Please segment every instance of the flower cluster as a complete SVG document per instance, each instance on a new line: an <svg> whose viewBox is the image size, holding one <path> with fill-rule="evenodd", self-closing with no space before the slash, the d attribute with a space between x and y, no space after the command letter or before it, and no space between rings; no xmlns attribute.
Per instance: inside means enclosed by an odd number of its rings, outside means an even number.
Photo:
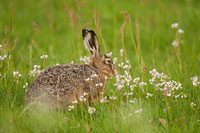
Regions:
<svg viewBox="0 0 200 133"><path fill-rule="evenodd" d="M86 102L87 100L88 93L84 92L82 96L79 97L79 101L82 102Z"/></svg>
<svg viewBox="0 0 200 133"><path fill-rule="evenodd" d="M124 50L122 48L120 51L120 55L123 56L124 54Z"/></svg>
<svg viewBox="0 0 200 133"><path fill-rule="evenodd" d="M174 28L178 28L178 23L175 23L171 25L171 28L176 29Z"/></svg>
<svg viewBox="0 0 200 133"><path fill-rule="evenodd" d="M112 56L112 52L111 52L107 54L108 57Z"/></svg>
<svg viewBox="0 0 200 133"><path fill-rule="evenodd" d="M135 103L136 102L136 98L132 99L134 100L129 100L130 103Z"/></svg>
<svg viewBox="0 0 200 133"><path fill-rule="evenodd" d="M178 94L176 94L176 92L178 93L178 90L182 90L182 84L173 80L169 80L169 78L163 73L159 73L155 70L157 69L154 69L151 71L150 72L152 78L149 81L150 84L153 85L156 90L159 90L164 93L162 94L167 97L171 97L169 96L176 98L176 99L180 97L182 98L186 98L189 96L186 94L182 94L184 93Z"/></svg>
<svg viewBox="0 0 200 133"><path fill-rule="evenodd" d="M103 97L100 101L102 103L106 103L107 101L107 96Z"/></svg>
<svg viewBox="0 0 200 133"><path fill-rule="evenodd" d="M178 30L179 24L177 23L175 23L171 25L172 30L173 29L176 29L179 34L183 34L185 32L183 30L179 28ZM176 39L172 42L172 47L173 45L176 49L179 45L179 42L178 35L176 35Z"/></svg>
<svg viewBox="0 0 200 133"><path fill-rule="evenodd" d="M115 65L118 60L117 57L115 57L113 58L113 62Z"/></svg>
<svg viewBox="0 0 200 133"><path fill-rule="evenodd" d="M18 79L19 78L22 76L18 71L13 71L13 77Z"/></svg>
<svg viewBox="0 0 200 133"><path fill-rule="evenodd" d="M103 83L97 83L96 86L98 87L102 87L103 85Z"/></svg>
<svg viewBox="0 0 200 133"><path fill-rule="evenodd" d="M34 68L30 73L31 76L36 76L41 72L40 69L41 68L40 65L34 65Z"/></svg>
<svg viewBox="0 0 200 133"><path fill-rule="evenodd" d="M129 86L130 84L131 79L132 81L132 76L130 74L129 70L131 67L129 60L125 59L125 63L123 62L119 63L118 66L119 67L123 70L122 74L123 73L125 74L117 75L116 78L116 82L114 86L116 86L118 90L120 90L126 86Z"/></svg>
<svg viewBox="0 0 200 133"><path fill-rule="evenodd" d="M80 61L85 64L89 64L90 60L90 58L86 56L82 57L80 57Z"/></svg>
<svg viewBox="0 0 200 133"><path fill-rule="evenodd" d="M76 100L72 101L72 104L77 104L78 102L79 101Z"/></svg>
<svg viewBox="0 0 200 133"><path fill-rule="evenodd" d="M150 93L146 93L146 98L152 97L154 95Z"/></svg>
<svg viewBox="0 0 200 133"><path fill-rule="evenodd" d="M68 108L69 111L73 110L75 106L73 105L69 106L71 105L68 106L69 110Z"/></svg>
<svg viewBox="0 0 200 133"><path fill-rule="evenodd" d="M9 56L5 55L4 56L0 56L0 61L2 61ZM10 55L9 58L10 60Z"/></svg>
<svg viewBox="0 0 200 133"><path fill-rule="evenodd" d="M89 77L85 79L85 81L90 82L94 80L94 79L98 77L98 75L96 74L94 74ZM97 86L101 85L102 86L104 84L100 83L95 85Z"/></svg>
<svg viewBox="0 0 200 133"><path fill-rule="evenodd" d="M143 111L141 110L143 109L137 109L139 110L135 110L135 114Z"/></svg>
<svg viewBox="0 0 200 133"><path fill-rule="evenodd" d="M193 102L190 104L192 108L195 108L196 106L197 105Z"/></svg>
<svg viewBox="0 0 200 133"><path fill-rule="evenodd" d="M86 102L87 100L84 95L82 96L80 96L79 99L81 102Z"/></svg>
<svg viewBox="0 0 200 133"><path fill-rule="evenodd" d="M25 83L25 85L23 85L23 88L27 88L28 87L28 83Z"/></svg>
<svg viewBox="0 0 200 133"><path fill-rule="evenodd" d="M118 99L114 96L110 96L109 99L114 100Z"/></svg>
<svg viewBox="0 0 200 133"><path fill-rule="evenodd" d="M128 59L126 59L126 63L122 62L118 64L118 67L121 68L128 70L132 67L131 66Z"/></svg>
<svg viewBox="0 0 200 133"><path fill-rule="evenodd" d="M43 55L39 57L42 59L47 59L48 57L48 55Z"/></svg>
<svg viewBox="0 0 200 133"><path fill-rule="evenodd" d="M198 82L198 77L196 76L194 77L192 77L191 80L193 84L193 86L198 86L198 84L200 84L199 80Z"/></svg>

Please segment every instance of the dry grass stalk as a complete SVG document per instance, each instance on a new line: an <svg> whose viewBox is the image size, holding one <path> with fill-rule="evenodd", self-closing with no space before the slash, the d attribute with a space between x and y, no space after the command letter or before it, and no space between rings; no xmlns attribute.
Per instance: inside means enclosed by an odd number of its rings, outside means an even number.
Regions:
<svg viewBox="0 0 200 133"><path fill-rule="evenodd" d="M99 16L96 10L94 10L93 13L93 15L95 27L97 31L97 32L102 40L103 42L104 50L106 54L107 52L107 51L106 47L105 42L102 35L102 26L100 26L100 21Z"/></svg>
<svg viewBox="0 0 200 133"><path fill-rule="evenodd" d="M127 11L123 11L120 13L124 15L124 21L120 29L121 35L121 41L123 48L125 48L124 45L124 29L128 21L131 23L131 17L128 13Z"/></svg>
<svg viewBox="0 0 200 133"><path fill-rule="evenodd" d="M32 22L34 29L34 33L37 33L38 29L37 24L34 22Z"/></svg>
<svg viewBox="0 0 200 133"><path fill-rule="evenodd" d="M98 33L101 35L102 35L101 30L102 32L102 26L100 26L100 20L98 15L96 11L96 10L93 11L94 23Z"/></svg>
<svg viewBox="0 0 200 133"><path fill-rule="evenodd" d="M6 34L8 30L7 24L5 27L5 37L6 35Z"/></svg>
<svg viewBox="0 0 200 133"><path fill-rule="evenodd" d="M140 34L139 31L139 21L140 20L136 19L136 38L137 46L137 50L140 51L140 47L139 34Z"/></svg>
<svg viewBox="0 0 200 133"><path fill-rule="evenodd" d="M92 25L89 23L88 23L84 25L84 28L87 28Z"/></svg>
<svg viewBox="0 0 200 133"><path fill-rule="evenodd" d="M186 117L184 115L181 117L182 123L183 128L186 120Z"/></svg>
<svg viewBox="0 0 200 133"><path fill-rule="evenodd" d="M53 24L51 20L51 14L49 12L47 15L47 18L49 22L49 26L51 31L53 30Z"/></svg>
<svg viewBox="0 0 200 133"><path fill-rule="evenodd" d="M78 9L78 13L80 13L80 9L82 6L86 8L88 7L88 5L86 1L81 2L78 0L76 0L76 5Z"/></svg>
<svg viewBox="0 0 200 133"><path fill-rule="evenodd" d="M79 23L77 18L75 14L74 15L74 11L70 8L67 8L66 6L65 11L67 11L68 15L69 15L70 19L77 27L78 31L80 31L80 23Z"/></svg>

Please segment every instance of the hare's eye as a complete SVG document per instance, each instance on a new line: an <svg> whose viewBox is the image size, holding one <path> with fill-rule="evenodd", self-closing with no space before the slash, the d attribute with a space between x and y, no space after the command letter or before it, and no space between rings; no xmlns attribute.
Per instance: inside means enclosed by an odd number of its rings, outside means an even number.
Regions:
<svg viewBox="0 0 200 133"><path fill-rule="evenodd" d="M107 60L107 63L110 64L113 62L111 60Z"/></svg>

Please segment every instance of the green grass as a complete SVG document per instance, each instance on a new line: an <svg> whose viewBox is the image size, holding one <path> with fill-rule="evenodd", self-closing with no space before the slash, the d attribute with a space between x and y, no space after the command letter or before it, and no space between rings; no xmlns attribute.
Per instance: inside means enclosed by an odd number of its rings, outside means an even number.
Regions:
<svg viewBox="0 0 200 133"><path fill-rule="evenodd" d="M75 1L42 0L38 1L30 0L8 0L0 2L0 44L3 46L0 49L0 56L11 55L10 59L6 58L0 61L0 132L86 132L90 131L95 132L179 132L200 132L200 83L197 87L192 85L191 77L198 76L200 79L200 29L200 6L199 1L193 0L158 0L154 1L148 0L135 0L119 1L115 0L81 1L83 3L79 10ZM143 87L136 86L133 91L133 95L129 96L124 96L124 92L130 92L130 87L126 83L125 87L119 90L113 85L117 82L115 78L109 79L104 94L106 96L115 96L117 100L111 100L107 103L103 104L99 102L90 106L96 108L96 112L90 115L88 112L88 106L84 105L79 105L71 111L39 109L40 110L30 110L32 105L24 106L25 90L23 87L27 82L29 87L36 77L28 75L35 65L41 65L42 69L59 64L69 63L73 60L76 63L80 63L79 57L90 55L84 46L81 35L81 30L85 25L90 24L89 28L97 31L94 22L93 12L95 9L98 14L102 30L102 34L98 33L99 40L102 53L106 54L105 49L109 52L113 52L112 58L118 57L119 62L125 62L125 58L130 60L131 67L130 72L132 79L139 77L148 84ZM167 74L169 79L182 83L183 90L173 91L177 95L181 95L185 94L189 97L176 99L171 96L166 98L161 91L155 90L155 87L149 83L150 76L149 71L155 68L158 72ZM131 21L128 21L124 30L124 47L121 41L121 34L120 29L124 21L121 11L127 11L131 17ZM171 28L171 24L177 22L180 28L184 30L184 34L177 33L177 30ZM177 36L180 43L175 53L172 44ZM13 71L18 71L23 75L19 79L13 78ZM43 66L43 61L39 56L47 54L48 58ZM123 47L126 51L126 55L121 58L119 52ZM139 23L139 33L137 36L136 27L136 18ZM140 44L140 50L137 50L137 37L139 38ZM124 69L118 68L118 74L124 74ZM154 95L147 99L146 95L148 92ZM128 102L135 97L136 99L135 103ZM34 29L33 21L37 26L36 33ZM137 109L142 109L142 112L134 113ZM159 118L165 119L163 124ZM74 20L69 16L73 14ZM192 101L196 106L191 106Z"/></svg>

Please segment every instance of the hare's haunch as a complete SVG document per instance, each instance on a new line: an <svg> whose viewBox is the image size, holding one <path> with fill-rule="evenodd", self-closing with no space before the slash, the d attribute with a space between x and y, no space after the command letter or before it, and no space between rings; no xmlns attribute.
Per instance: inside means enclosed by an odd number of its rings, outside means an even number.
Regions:
<svg viewBox="0 0 200 133"><path fill-rule="evenodd" d="M48 68L39 74L31 86L26 91L26 102L27 104L34 101L52 105L58 105L62 107L70 104L76 100L79 102L91 102L97 99L101 93L104 89L106 82L105 76L111 77L116 75L117 71L111 59L105 55L100 53L99 43L96 35L94 31L86 29L82 29L82 34L85 46L90 52L90 64L69 64L59 65L52 67ZM81 97L87 93L86 99L82 100Z"/></svg>

